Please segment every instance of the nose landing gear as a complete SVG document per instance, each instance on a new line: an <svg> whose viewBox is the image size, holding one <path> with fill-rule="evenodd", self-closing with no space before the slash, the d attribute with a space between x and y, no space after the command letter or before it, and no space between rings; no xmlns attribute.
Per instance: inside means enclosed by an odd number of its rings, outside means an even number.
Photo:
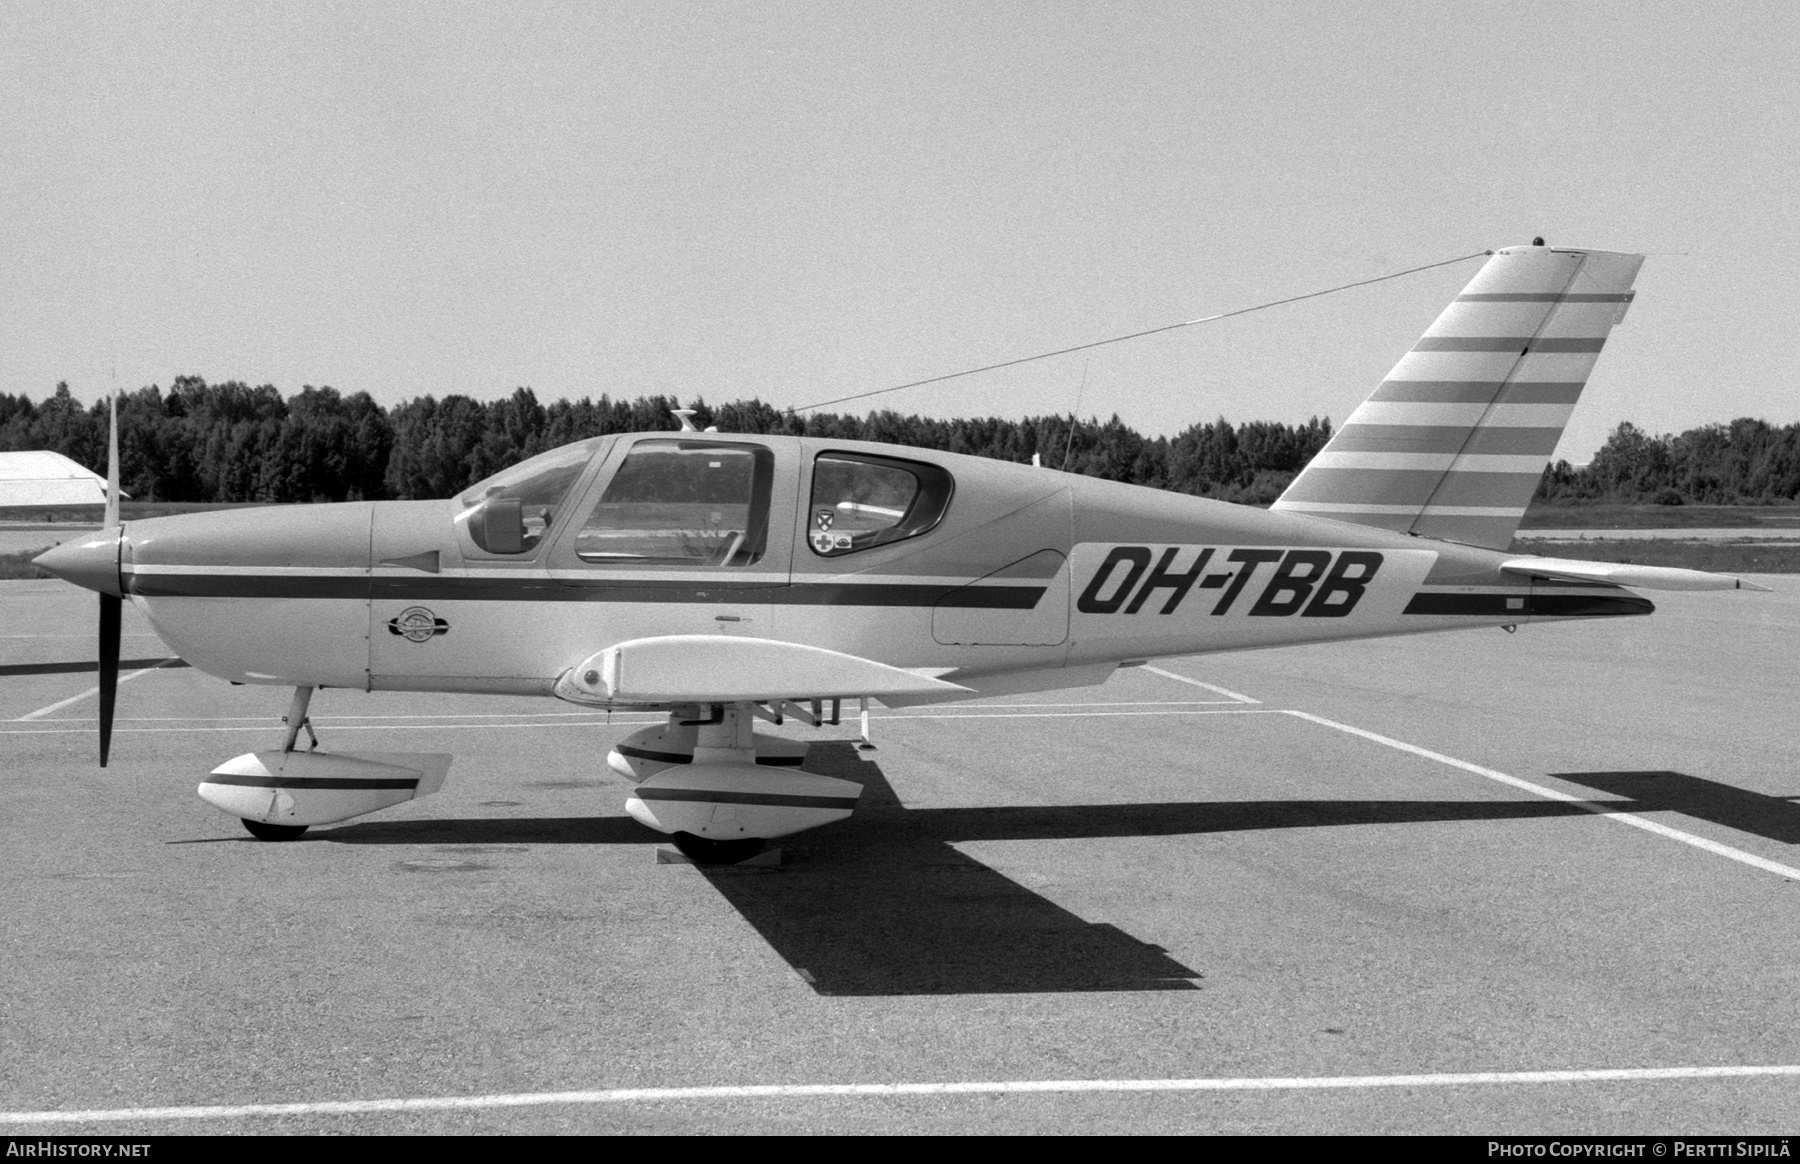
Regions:
<svg viewBox="0 0 1800 1164"><path fill-rule="evenodd" d="M250 835L264 841L291 841L303 835L310 826L337 823L440 790L452 758L444 753L381 753L364 756L316 751L317 741L307 714L313 687L297 687L285 722L286 730L281 749L244 754L214 769L196 789L203 800L241 819ZM306 732L312 747L305 751L295 750L301 731Z"/></svg>
<svg viewBox="0 0 1800 1164"><path fill-rule="evenodd" d="M305 825L280 825L244 818L242 822L247 831L253 836L262 841L287 841L297 839L307 831L309 826Z"/></svg>

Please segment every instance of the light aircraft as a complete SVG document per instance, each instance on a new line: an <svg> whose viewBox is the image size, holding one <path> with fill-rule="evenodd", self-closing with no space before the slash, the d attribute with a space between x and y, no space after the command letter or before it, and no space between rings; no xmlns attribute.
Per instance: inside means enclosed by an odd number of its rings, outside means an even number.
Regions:
<svg viewBox="0 0 1800 1164"><path fill-rule="evenodd" d="M128 596L182 659L223 680L294 688L282 745L222 764L198 792L267 841L374 811L441 788L451 757L438 754L340 755L296 746L317 688L545 696L588 707L666 713L668 720L619 741L607 762L635 783L625 808L700 862L737 863L776 838L850 816L861 786L805 771L806 744L755 731L757 721L836 724L844 701L875 701L891 707L1101 684L1117 669L1158 657L1466 628L1649 614L1653 604L1625 588L1762 589L1721 574L1519 556L1507 548L1609 332L1625 313L1642 256L1540 245L1500 249L1268 511L1021 465L876 443L692 431L607 435L558 448L498 473L451 500L351 503L119 521L115 422L105 529L42 554L38 566L101 594L101 765L106 763L118 674L120 603Z"/></svg>
<svg viewBox="0 0 1800 1164"><path fill-rule="evenodd" d="M95 474L74 461L58 453L41 451L0 452L0 511L12 507L99 508L105 504L105 482Z"/></svg>

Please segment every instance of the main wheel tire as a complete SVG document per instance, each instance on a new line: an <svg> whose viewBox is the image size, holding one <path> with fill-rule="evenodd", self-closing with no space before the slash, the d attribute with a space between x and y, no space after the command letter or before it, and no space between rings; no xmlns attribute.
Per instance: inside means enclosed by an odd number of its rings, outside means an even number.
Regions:
<svg viewBox="0 0 1800 1164"><path fill-rule="evenodd" d="M243 818L242 824L253 836L262 841L290 841L298 838L307 831L308 826L302 825L296 826L267 823Z"/></svg>
<svg viewBox="0 0 1800 1164"><path fill-rule="evenodd" d="M762 851L767 842L762 838L753 838L723 841L713 840L685 832L675 832L671 839L676 848L684 855L699 864L728 865L740 863L754 857Z"/></svg>

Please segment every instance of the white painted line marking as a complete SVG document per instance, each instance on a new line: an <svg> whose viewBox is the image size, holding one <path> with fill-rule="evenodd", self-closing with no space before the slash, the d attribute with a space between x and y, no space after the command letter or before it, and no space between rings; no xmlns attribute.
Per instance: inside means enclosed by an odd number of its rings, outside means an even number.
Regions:
<svg viewBox="0 0 1800 1164"><path fill-rule="evenodd" d="M587 712L539 712L535 713L478 713L431 715L333 715L321 718L312 717L316 727L328 723L342 727L349 721L379 721L383 723L417 721L512 719L529 720L587 717L585 722L604 723L603 713ZM120 717L116 723L252 723L280 727L279 719L268 715L235 717L190 715L177 717ZM49 723L94 723L95 717L69 717L41 721ZM642 716L650 713L614 713L621 717L634 714ZM626 719L620 718L616 722L625 723ZM663 722L659 716L654 722Z"/></svg>
<svg viewBox="0 0 1800 1164"><path fill-rule="evenodd" d="M1723 857L1800 882L1800 870L1721 843L1566 793L1372 732L1297 710L1287 710L1282 713L1337 730L1475 774L1547 799L1576 806L1601 817L1692 846Z"/></svg>
<svg viewBox="0 0 1800 1164"><path fill-rule="evenodd" d="M1230 690L1185 676L1151 665L1147 664L1140 669L1173 680L1199 687L1227 697L1237 702L1253 705L1260 704L1260 701Z"/></svg>
<svg viewBox="0 0 1800 1164"><path fill-rule="evenodd" d="M481 729L486 730L553 729L606 727L605 722L579 723L427 724L329 725L321 721L315 721L315 730L332 732ZM226 727L206 726L115 729L114 735L137 734L238 733L277 731L280 727L264 724ZM0 735L55 734L89 734L93 728L45 728L41 729L0 729ZM662 723L662 718L637 721L614 721L620 726Z"/></svg>
<svg viewBox="0 0 1800 1164"><path fill-rule="evenodd" d="M96 686L79 694L24 715L13 722L25 722L34 720L98 694L100 689ZM156 670L163 669L164 664L160 663L155 666L138 670L120 677L119 683L124 683Z"/></svg>
<svg viewBox="0 0 1800 1164"><path fill-rule="evenodd" d="M1244 714L1273 713L1271 709L1256 709L1234 706L1192 706L1177 710L1149 711L1039 712L1020 713L992 712L891 714L881 716L877 722L914 719L1051 718L1077 718Z"/></svg>
<svg viewBox="0 0 1800 1164"><path fill-rule="evenodd" d="M422 715L332 715L314 719L315 726L347 726L350 721L378 721L384 725L417 721L518 719L532 721L555 718L583 718L584 722L605 723L602 712L567 712L546 711L525 713L453 713ZM971 705L971 713L990 707L1005 710L1018 708L1199 707L1220 706L1231 701L1217 700L1185 700L1181 701L1139 701L1013 704L997 705L985 704ZM230 723L279 724L271 716L213 716L149 717L118 717L116 723L194 723L215 724ZM631 724L663 721L661 717L641 718L652 713L615 712L612 723ZM98 717L60 717L40 722L94 724ZM640 717L636 719L623 718L632 715Z"/></svg>
<svg viewBox="0 0 1800 1164"><path fill-rule="evenodd" d="M1235 706L1186 706L1174 710L1025 713L929 713L884 715L876 721L884 723L909 720L942 719L1143 717L1156 716L1262 714L1281 714L1273 709ZM332 732L478 729L487 730L602 728L609 726L606 721L521 723L407 723L347 724L318 720L314 726L321 732ZM275 730L267 721L241 726L146 727L117 728L114 734L203 733L262 732ZM86 734L90 728L33 728L29 729L0 729L0 736L34 734ZM628 726L663 723L663 716L629 720L616 715L610 726ZM823 738L818 742L834 742L837 737Z"/></svg>
<svg viewBox="0 0 1800 1164"><path fill-rule="evenodd" d="M973 710L1029 708L1080 708L1213 706L1235 701L1221 700L1181 700L1105 701L1088 700L1076 702L1033 703L992 703L984 701L972 701L950 705L956 707L967 706Z"/></svg>
<svg viewBox="0 0 1800 1164"><path fill-rule="evenodd" d="M96 638L92 632L71 634L63 633L52 634L48 633L0 634L0 639L85 639L91 642ZM121 638L155 638L160 637L153 632L123 632Z"/></svg>
<svg viewBox="0 0 1800 1164"><path fill-rule="evenodd" d="M349 1115L369 1113L760 1098L840 1097L1031 1093L1135 1093L1285 1091L1628 1082L1800 1076L1800 1065L1748 1065L1310 1077L968 1081L928 1083L808 1084L603 1089L457 1096L255 1104L0 1112L0 1125L49 1123L66 1124L126 1121L181 1120L303 1115Z"/></svg>

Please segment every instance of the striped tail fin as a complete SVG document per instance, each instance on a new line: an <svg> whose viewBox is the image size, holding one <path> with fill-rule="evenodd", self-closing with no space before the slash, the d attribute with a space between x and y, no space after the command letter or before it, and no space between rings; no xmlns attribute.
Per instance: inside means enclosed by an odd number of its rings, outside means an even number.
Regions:
<svg viewBox="0 0 1800 1164"><path fill-rule="evenodd" d="M1643 255L1530 246L1499 250L1272 507L1499 550L1507 549L1610 330L1624 315Z"/></svg>

